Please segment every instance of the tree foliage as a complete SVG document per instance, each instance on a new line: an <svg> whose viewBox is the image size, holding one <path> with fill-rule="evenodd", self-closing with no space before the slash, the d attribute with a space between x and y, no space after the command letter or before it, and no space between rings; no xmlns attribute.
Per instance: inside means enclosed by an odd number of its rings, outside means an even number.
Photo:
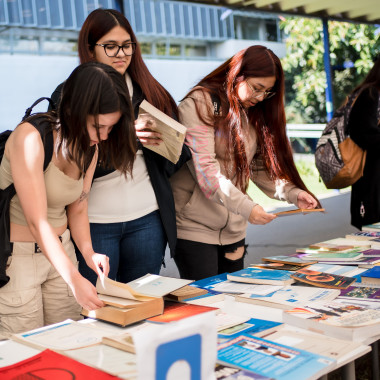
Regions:
<svg viewBox="0 0 380 380"><path fill-rule="evenodd" d="M326 123L325 97L326 79L323 58L324 51L323 40L323 31L322 20L309 18L290 17L283 20L280 25L286 36L287 55L282 61L285 73L286 85L287 118L289 122L300 123ZM373 60L380 52L380 26L372 25L357 24L334 21L329 21L330 47L330 57L332 68L334 109L340 106L347 95L365 76L373 64Z"/></svg>

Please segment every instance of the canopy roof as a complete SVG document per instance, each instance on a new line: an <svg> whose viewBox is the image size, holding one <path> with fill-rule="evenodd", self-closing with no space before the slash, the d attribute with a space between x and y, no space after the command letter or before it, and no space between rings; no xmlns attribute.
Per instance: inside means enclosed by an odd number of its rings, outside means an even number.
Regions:
<svg viewBox="0 0 380 380"><path fill-rule="evenodd" d="M214 0L216 1L208 0L195 0L198 2L211 3L215 5L224 5L230 8L238 8L248 10L257 10L281 13L285 13L309 17L326 17L330 19L362 23L380 24L380 0Z"/></svg>

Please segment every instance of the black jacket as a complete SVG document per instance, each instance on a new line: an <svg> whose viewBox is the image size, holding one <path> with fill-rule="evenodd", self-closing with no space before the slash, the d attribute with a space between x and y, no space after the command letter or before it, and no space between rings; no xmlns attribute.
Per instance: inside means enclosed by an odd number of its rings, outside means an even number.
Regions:
<svg viewBox="0 0 380 380"><path fill-rule="evenodd" d="M348 130L353 141L357 143L361 148L367 151L363 177L358 180L352 187L351 198L351 224L357 228L361 229L363 225L380 222L380 130L379 121L380 109L379 92L376 88L372 87L363 91L356 100L350 114L348 125Z"/></svg>
<svg viewBox="0 0 380 380"><path fill-rule="evenodd" d="M171 255L174 256L177 237L176 221L174 200L169 178L185 163L191 158L191 153L188 147L184 143L181 155L176 165L172 163L160 155L140 145L142 149L147 169L151 182L157 201L161 218L165 231ZM135 120L138 116L139 104L145 99L141 89L137 84L133 82L133 94L132 103L135 115ZM58 105L63 85L63 83L56 88L51 97L54 102ZM103 176L115 170L105 170L99 167L95 171L95 178Z"/></svg>

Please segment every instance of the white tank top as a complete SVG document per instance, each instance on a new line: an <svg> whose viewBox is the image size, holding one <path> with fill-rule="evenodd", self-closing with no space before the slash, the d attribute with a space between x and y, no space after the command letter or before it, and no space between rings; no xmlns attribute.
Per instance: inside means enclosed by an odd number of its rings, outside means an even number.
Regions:
<svg viewBox="0 0 380 380"><path fill-rule="evenodd" d="M134 220L146 215L158 209L158 205L146 166L142 151L138 150L133 167L133 175L125 177L121 172L115 171L105 176L94 179L89 196L88 209L88 214L90 223L111 223L124 222ZM133 88L131 78L126 74L125 76L131 98L133 94Z"/></svg>

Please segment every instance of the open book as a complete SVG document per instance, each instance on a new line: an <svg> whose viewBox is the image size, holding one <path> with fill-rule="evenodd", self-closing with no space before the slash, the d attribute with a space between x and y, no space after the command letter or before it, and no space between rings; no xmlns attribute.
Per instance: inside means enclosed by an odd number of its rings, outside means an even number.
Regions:
<svg viewBox="0 0 380 380"><path fill-rule="evenodd" d="M107 305L103 307L92 311L82 309L82 315L110 322L123 326L131 324L163 313L164 307L163 296L192 282L191 280L176 279L162 276L147 274L147 275L126 284L112 280L106 277L103 285L98 278L96 286L99 298Z"/></svg>
<svg viewBox="0 0 380 380"><path fill-rule="evenodd" d="M149 114L149 118L155 120L155 126L150 129L161 133L162 142L159 146L148 145L144 145L144 147L157 153L174 163L177 163L181 154L186 132L186 127L159 110L148 102L145 100L140 104L139 117L145 114Z"/></svg>

